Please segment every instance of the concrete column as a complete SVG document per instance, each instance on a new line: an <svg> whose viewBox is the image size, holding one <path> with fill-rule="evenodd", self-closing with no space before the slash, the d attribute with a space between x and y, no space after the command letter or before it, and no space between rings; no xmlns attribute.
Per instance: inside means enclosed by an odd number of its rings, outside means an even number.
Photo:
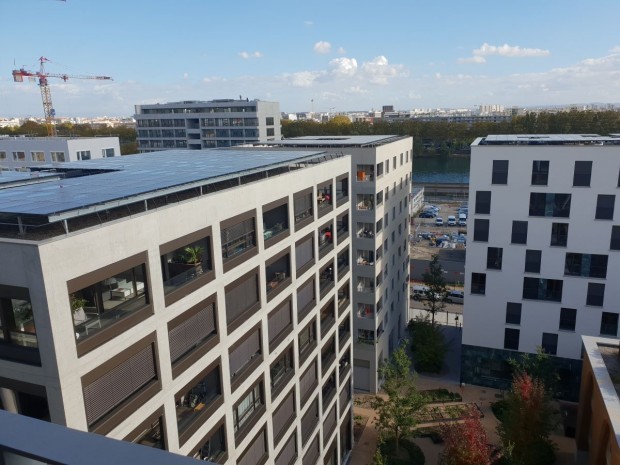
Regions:
<svg viewBox="0 0 620 465"><path fill-rule="evenodd" d="M5 410L12 413L19 413L18 408L18 403L17 398L14 391L10 389L6 388L0 388L0 399Z"/></svg>

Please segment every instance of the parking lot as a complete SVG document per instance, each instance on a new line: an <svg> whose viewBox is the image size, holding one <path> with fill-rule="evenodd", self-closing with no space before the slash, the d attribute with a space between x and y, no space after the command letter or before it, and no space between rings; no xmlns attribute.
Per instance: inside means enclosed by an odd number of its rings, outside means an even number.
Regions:
<svg viewBox="0 0 620 465"><path fill-rule="evenodd" d="M420 218L418 213L412 219L412 223L410 231L412 240L411 254L411 258L416 259L429 259L437 252L436 239L439 238L439 243L446 239L448 247L456 249L464 249L466 244L466 236L467 230L466 226L447 226L447 217L453 215L458 221L458 209L461 203L457 203L452 203L436 204L439 209L437 216L442 218L444 222L444 226L437 226L435 218Z"/></svg>

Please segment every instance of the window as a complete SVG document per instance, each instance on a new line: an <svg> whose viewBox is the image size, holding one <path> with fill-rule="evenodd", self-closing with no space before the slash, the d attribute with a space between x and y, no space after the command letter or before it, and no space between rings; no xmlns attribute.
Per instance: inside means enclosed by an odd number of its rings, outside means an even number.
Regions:
<svg viewBox="0 0 620 465"><path fill-rule="evenodd" d="M114 325L120 320L128 317L147 306L150 302L147 287L146 264L141 264L134 267L110 275L86 287L76 290L69 295L70 304L73 318L76 339L81 342L96 335L103 330Z"/></svg>
<svg viewBox="0 0 620 465"><path fill-rule="evenodd" d="M614 213L615 195L605 195L601 194L597 196L597 201L595 219L613 220Z"/></svg>
<svg viewBox="0 0 620 465"><path fill-rule="evenodd" d="M382 191L376 194L376 205L379 206L383 204L383 191Z"/></svg>
<svg viewBox="0 0 620 465"><path fill-rule="evenodd" d="M372 194L357 194L356 210L361 211L370 211L374 209L374 200L375 196Z"/></svg>
<svg viewBox="0 0 620 465"><path fill-rule="evenodd" d="M508 173L509 161L507 160L494 160L492 170L492 184L507 184Z"/></svg>
<svg viewBox="0 0 620 465"><path fill-rule="evenodd" d="M312 278L297 290L297 301L298 321L301 321L308 313L312 308L316 300L315 287L315 282Z"/></svg>
<svg viewBox="0 0 620 465"><path fill-rule="evenodd" d="M284 202L284 204L263 212L263 237L265 241L284 233L287 233L289 229L288 214L288 204Z"/></svg>
<svg viewBox="0 0 620 465"><path fill-rule="evenodd" d="M91 158L91 152L89 151L77 151L77 159L80 160L90 160Z"/></svg>
<svg viewBox="0 0 620 465"><path fill-rule="evenodd" d="M209 301L201 302L170 322L168 326L168 332L170 355L171 361L173 365L184 359L190 354L194 352L208 340L217 334L215 302L210 298Z"/></svg>
<svg viewBox="0 0 620 465"><path fill-rule="evenodd" d="M337 178L336 183L336 197L337 201L343 200L348 198L349 192L349 181L347 176L342 176ZM340 201L339 204L340 206Z"/></svg>
<svg viewBox="0 0 620 465"><path fill-rule="evenodd" d="M294 366L293 347L289 346L282 354L270 367L270 383L272 391L282 386L284 382L291 378L286 375L292 375L294 371Z"/></svg>
<svg viewBox="0 0 620 465"><path fill-rule="evenodd" d="M290 284L291 280L290 257L289 249L285 249L284 251L272 258L265 265L266 290L267 296L267 300L269 300L283 290L287 286Z"/></svg>
<svg viewBox="0 0 620 465"><path fill-rule="evenodd" d="M265 124L268 126L273 126L274 124L274 117L266 117L265 121L267 122Z"/></svg>
<svg viewBox="0 0 620 465"><path fill-rule="evenodd" d="M275 129L273 128L266 128L266 136L270 137L275 136Z"/></svg>
<svg viewBox="0 0 620 465"><path fill-rule="evenodd" d="M7 159L7 155L6 151L0 151L0 160L5 160Z"/></svg>
<svg viewBox="0 0 620 465"><path fill-rule="evenodd" d="M555 217L568 218L570 214L571 198L571 194L547 193L534 193L530 193L529 216L546 217Z"/></svg>
<svg viewBox="0 0 620 465"><path fill-rule="evenodd" d="M348 235L349 217L348 212L337 217L336 224L337 229L336 230L336 236L338 243L345 239Z"/></svg>
<svg viewBox="0 0 620 465"><path fill-rule="evenodd" d="M323 298L329 290L333 287L335 283L335 279L333 267L333 263L331 260L319 271L319 286L321 298Z"/></svg>
<svg viewBox="0 0 620 465"><path fill-rule="evenodd" d="M109 157L113 157L115 156L115 152L114 148L105 148L103 149L102 150L102 157L104 158Z"/></svg>
<svg viewBox="0 0 620 465"><path fill-rule="evenodd" d="M65 154L64 152L60 151L52 151L51 154L51 158L52 162L64 162L66 161Z"/></svg>
<svg viewBox="0 0 620 465"><path fill-rule="evenodd" d="M179 433L188 432L190 435L194 429L192 426L196 427L199 419L205 414L205 409L211 406L215 406L217 401L221 400L222 395L220 365L208 367L204 372L194 379L175 396L176 410L176 416ZM186 438L189 435L182 435Z"/></svg>
<svg viewBox="0 0 620 465"><path fill-rule="evenodd" d="M297 242L295 247L296 257L296 267L298 275L302 273L306 270L307 266L311 265L314 261L314 235L312 234L307 237Z"/></svg>
<svg viewBox="0 0 620 465"><path fill-rule="evenodd" d="M312 189L294 194L294 207L295 223L299 223L305 220L312 221L310 220L313 216L313 198Z"/></svg>
<svg viewBox="0 0 620 465"><path fill-rule="evenodd" d="M318 242L319 254L321 258L325 255L328 251L333 249L333 244L332 223L331 221L325 224L319 229L318 234L319 241Z"/></svg>
<svg viewBox="0 0 620 465"><path fill-rule="evenodd" d="M256 240L255 217L253 217L241 220L229 226L221 227L221 247L223 260L226 261L238 256L243 253L256 247Z"/></svg>
<svg viewBox="0 0 620 465"><path fill-rule="evenodd" d="M541 261L541 254L542 254L541 250L533 250L527 249L525 256L525 267L524 271L531 273L540 273Z"/></svg>
<svg viewBox="0 0 620 465"><path fill-rule="evenodd" d="M556 355L557 351L558 335L553 333L544 333L543 331L542 337L542 341L541 346L543 351L547 354L552 355Z"/></svg>
<svg viewBox="0 0 620 465"><path fill-rule="evenodd" d="M299 333L298 340L299 359L300 365L306 360L309 354L313 349L317 342L317 336L315 324L316 323L312 322L307 326Z"/></svg>
<svg viewBox="0 0 620 465"><path fill-rule="evenodd" d="M591 179L592 161L575 161L574 167L573 186L576 187L589 187L590 185Z"/></svg>
<svg viewBox="0 0 620 465"><path fill-rule="evenodd" d="M397 158L395 155L393 158L393 163L392 165L393 169L396 169L397 165Z"/></svg>
<svg viewBox="0 0 620 465"><path fill-rule="evenodd" d="M559 280L536 278L531 278L525 277L523 283L523 291L522 295L523 299L531 299L536 300L560 302L562 298L563 281Z"/></svg>
<svg viewBox="0 0 620 465"><path fill-rule="evenodd" d="M471 294L479 294L484 295L486 287L486 274L482 273L471 273Z"/></svg>
<svg viewBox="0 0 620 465"><path fill-rule="evenodd" d="M606 255L567 253L565 259L565 275L598 278L606 278L608 256Z"/></svg>
<svg viewBox="0 0 620 465"><path fill-rule="evenodd" d="M356 168L357 177L357 181L362 182L366 182L374 180L374 165L358 164Z"/></svg>
<svg viewBox="0 0 620 465"><path fill-rule="evenodd" d="M332 209L333 205L333 195L332 188L333 190L332 182L328 181L317 186L317 195L316 199L317 203L317 209L319 213L319 218L325 214Z"/></svg>
<svg viewBox="0 0 620 465"><path fill-rule="evenodd" d="M203 444L199 450L193 457L200 460L218 463L223 458L226 453L226 436L223 423Z"/></svg>
<svg viewBox="0 0 620 465"><path fill-rule="evenodd" d="M164 439L163 415L163 409L154 416L148 419L133 432L130 436L125 438L125 441L130 441L134 443L143 445L154 448L165 450L166 446Z"/></svg>
<svg viewBox="0 0 620 465"><path fill-rule="evenodd" d="M617 336L618 328L618 323L619 315L616 313L602 312L601 318L600 335L607 335L615 337Z"/></svg>
<svg viewBox="0 0 620 465"><path fill-rule="evenodd" d="M506 318L505 320L506 324L520 325L521 320L521 316L522 304L520 303L507 302L506 309Z"/></svg>
<svg viewBox="0 0 620 465"><path fill-rule="evenodd" d="M243 318L241 318L245 313L259 308L260 304L260 296L258 284L258 270L255 269L225 287L226 320L230 331L242 323ZM230 327L232 323L235 323L232 328Z"/></svg>
<svg viewBox="0 0 620 465"><path fill-rule="evenodd" d="M512 221L511 244L527 244L528 226L528 221Z"/></svg>
<svg viewBox="0 0 620 465"><path fill-rule="evenodd" d="M613 250L620 250L620 226L612 226L612 229L610 243L610 249Z"/></svg>
<svg viewBox="0 0 620 465"><path fill-rule="evenodd" d="M382 230L383 226L383 219L379 219L376 223L376 233L378 233ZM619 245L618 247L620 248L620 227L618 227L619 232L618 233L619 241L618 239Z"/></svg>
<svg viewBox="0 0 620 465"><path fill-rule="evenodd" d="M160 256L164 289L164 293L168 294L193 281L201 277L205 274L213 270L211 255L211 246L210 227L209 230L204 232L205 235L201 238L187 243L178 245L175 241L165 244L160 247ZM172 246L175 249L169 250Z"/></svg>
<svg viewBox="0 0 620 465"><path fill-rule="evenodd" d="M520 330L513 328L505 328L504 343L504 349L511 350L518 350L519 346L519 342Z"/></svg>
<svg viewBox="0 0 620 465"><path fill-rule="evenodd" d="M605 288L605 284L599 283L588 283L587 297L586 301L586 305L593 306L603 306Z"/></svg>
<svg viewBox="0 0 620 465"><path fill-rule="evenodd" d="M502 270L502 262L503 248L489 247L487 249L487 269L491 269Z"/></svg>
<svg viewBox="0 0 620 465"><path fill-rule="evenodd" d="M258 411L260 407L264 406L264 401L262 383L259 383L251 389L245 397L233 407L233 424L235 433L252 418L254 412Z"/></svg>
<svg viewBox="0 0 620 465"><path fill-rule="evenodd" d="M568 232L569 228L569 223L552 223L550 246L557 246L566 247L567 245Z"/></svg>
<svg viewBox="0 0 620 465"><path fill-rule="evenodd" d="M296 434L296 428L293 433L287 441L278 455L275 460L275 465L287 465L293 463L294 459L298 456ZM274 420L274 426L276 423Z"/></svg>
<svg viewBox="0 0 620 465"><path fill-rule="evenodd" d="M349 251L348 247L337 256L337 266L338 280L342 279L346 273L349 269Z"/></svg>
<svg viewBox="0 0 620 465"><path fill-rule="evenodd" d="M32 307L28 289L19 287L0 285L0 344L0 358L12 358L18 361L30 361L39 364L38 345L37 335ZM20 352L16 351L7 351L7 354L3 349L4 345L19 346L23 348L30 348L33 353L29 356L24 353L24 360L21 360Z"/></svg>
<svg viewBox="0 0 620 465"><path fill-rule="evenodd" d="M229 366L231 379L235 380L235 378L251 367L252 362L262 357L261 338L261 332L258 328L253 330L248 334L244 335L242 341L237 342L235 346L229 351Z"/></svg>
<svg viewBox="0 0 620 465"><path fill-rule="evenodd" d="M560 330L569 331L575 331L576 321L576 309L572 308L561 308L559 327Z"/></svg>
<svg viewBox="0 0 620 465"><path fill-rule="evenodd" d="M320 319L320 325L321 337L325 337L325 335L330 329L334 327L335 318L336 314L335 309L335 300L332 299L330 302L321 309L319 317Z"/></svg>
<svg viewBox="0 0 620 465"><path fill-rule="evenodd" d="M488 242L489 232L489 219L474 219L474 234L473 241Z"/></svg>
<svg viewBox="0 0 620 465"><path fill-rule="evenodd" d="M281 306L270 313L268 317L268 336L270 347L270 349L273 349L280 338L280 336L283 336L287 330L291 329L292 325L292 309L291 300L287 299Z"/></svg>
<svg viewBox="0 0 620 465"><path fill-rule="evenodd" d="M476 195L475 212L477 214L490 214L491 200L491 191L476 191Z"/></svg>
<svg viewBox="0 0 620 465"><path fill-rule="evenodd" d="M532 171L531 184L533 185L546 186L548 183L549 165L549 161L533 160Z"/></svg>
<svg viewBox="0 0 620 465"><path fill-rule="evenodd" d="M383 163L377 163L376 167L377 171L377 178L381 177L383 174Z"/></svg>
<svg viewBox="0 0 620 465"><path fill-rule="evenodd" d="M13 160L16 161L25 161L25 152L23 151L14 151L13 154Z"/></svg>
<svg viewBox="0 0 620 465"><path fill-rule="evenodd" d="M33 162L44 162L45 160L45 155L43 151L31 151L31 158Z"/></svg>

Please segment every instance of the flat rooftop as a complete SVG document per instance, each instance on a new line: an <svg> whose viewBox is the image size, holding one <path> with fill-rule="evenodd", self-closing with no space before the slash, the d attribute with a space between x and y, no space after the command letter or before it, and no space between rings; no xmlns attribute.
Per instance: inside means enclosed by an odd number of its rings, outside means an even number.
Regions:
<svg viewBox="0 0 620 465"><path fill-rule="evenodd" d="M329 148L362 147L374 147L384 145L399 140L403 139L410 136L384 135L368 135L366 136L308 136L286 139L279 141L269 142L268 145L288 147Z"/></svg>
<svg viewBox="0 0 620 465"><path fill-rule="evenodd" d="M602 136L595 134L525 134L521 135L489 135L485 137L477 138L472 144L472 146L491 145L620 145L620 136L617 134L612 134L608 136Z"/></svg>
<svg viewBox="0 0 620 465"><path fill-rule="evenodd" d="M8 225L20 224L20 236L25 233L23 225L36 226L96 214L100 220L112 210L122 207L131 214L236 186L341 157L338 153L328 155L321 151L288 151L212 149L208 150L174 150L59 164L37 166L33 172L8 175L7 179L14 178L23 180L22 185L12 185L0 190L0 236L6 236L3 230ZM64 232L69 232L65 221ZM40 181L34 185L32 178Z"/></svg>

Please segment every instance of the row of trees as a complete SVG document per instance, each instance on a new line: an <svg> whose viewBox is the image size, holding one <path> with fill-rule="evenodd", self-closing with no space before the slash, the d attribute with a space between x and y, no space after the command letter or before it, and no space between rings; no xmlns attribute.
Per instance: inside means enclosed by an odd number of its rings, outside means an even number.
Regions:
<svg viewBox="0 0 620 465"><path fill-rule="evenodd" d="M413 152L414 156L435 154L444 155L457 152L468 152L470 144L478 137L496 134L558 134L581 133L606 135L620 131L620 111L571 111L558 113L527 113L521 116L515 116L509 121L494 123L481 122L470 125L463 123L453 123L438 121L427 122L414 119L403 121L390 121L378 120L373 123L361 122L351 123L345 116L338 116L325 123L310 121L282 121L282 135L286 138L305 136L336 135L372 135L391 134L412 136L414 140Z"/></svg>

